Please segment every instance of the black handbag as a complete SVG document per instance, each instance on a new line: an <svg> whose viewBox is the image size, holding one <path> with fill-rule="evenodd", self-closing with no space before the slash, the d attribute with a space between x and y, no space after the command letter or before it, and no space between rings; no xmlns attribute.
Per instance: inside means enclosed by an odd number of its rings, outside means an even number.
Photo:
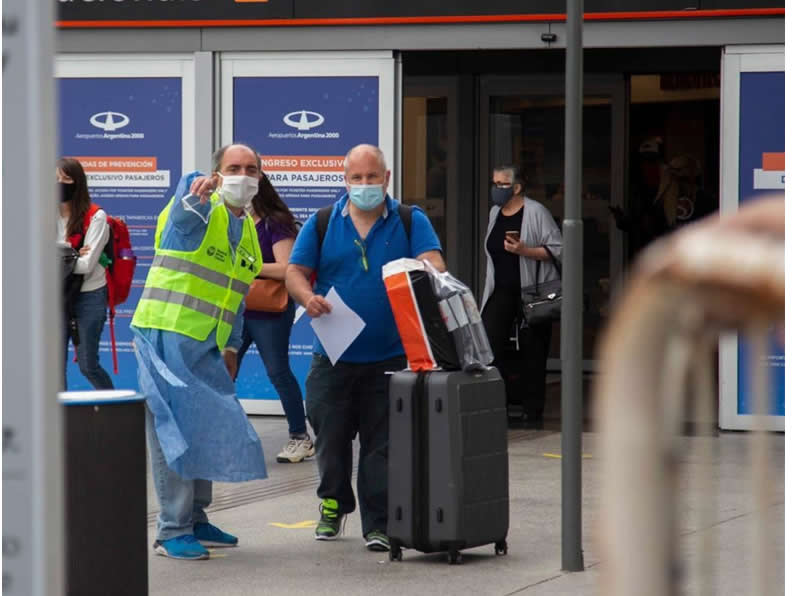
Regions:
<svg viewBox="0 0 798 596"><path fill-rule="evenodd" d="M561 315L562 301L562 292L561 279L552 280L547 282L537 283L540 265L540 261L536 261L535 284L521 288L521 305L523 317L528 326L559 320ZM560 264L549 248L544 246L560 278L562 277Z"/></svg>
<svg viewBox="0 0 798 596"><path fill-rule="evenodd" d="M79 295L84 279L84 274L74 274L74 269L77 261L80 255L71 245L63 243L58 243L57 248L61 262L62 290L63 290L62 299L63 312L66 318L68 339L72 340L74 346L78 346L80 342L75 311L75 303Z"/></svg>

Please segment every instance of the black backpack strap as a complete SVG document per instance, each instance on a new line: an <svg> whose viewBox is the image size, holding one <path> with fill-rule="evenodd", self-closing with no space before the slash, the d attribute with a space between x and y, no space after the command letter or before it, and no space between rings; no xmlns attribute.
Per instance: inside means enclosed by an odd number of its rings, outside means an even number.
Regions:
<svg viewBox="0 0 798 596"><path fill-rule="evenodd" d="M408 243L411 244L412 220L412 207L404 204L399 204L398 209L399 215L403 225L408 239Z"/></svg>
<svg viewBox="0 0 798 596"><path fill-rule="evenodd" d="M319 249L320 251L327 230L334 205L329 205L319 209L318 208L316 218L316 230L318 239Z"/></svg>

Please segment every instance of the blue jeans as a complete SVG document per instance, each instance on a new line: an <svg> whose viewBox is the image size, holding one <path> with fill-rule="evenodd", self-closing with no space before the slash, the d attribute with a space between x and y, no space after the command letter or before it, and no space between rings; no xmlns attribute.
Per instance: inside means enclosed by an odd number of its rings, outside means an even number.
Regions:
<svg viewBox="0 0 798 596"><path fill-rule="evenodd" d="M99 340L105 324L107 308L107 286L88 292L80 292L76 299L74 308L78 331L79 341L77 348L77 357L80 370L95 389L114 389L113 383L109 375L99 363ZM66 333L65 337L64 388L67 388L66 370L69 354L68 321L65 326Z"/></svg>
<svg viewBox="0 0 798 596"><path fill-rule="evenodd" d="M153 413L146 407L146 431L154 485L161 510L157 520L156 531L156 539L160 541L168 540L181 535L192 534L194 524L208 521L205 509L212 501L212 482L204 479L185 479L169 468L162 450L155 430Z"/></svg>
<svg viewBox="0 0 798 596"><path fill-rule="evenodd" d="M315 443L320 480L317 497L337 499L341 513L352 513L355 509L355 499L351 484L353 453L352 442L359 433L360 447L357 489L363 536L374 530L387 531L387 464L389 403L388 398L389 376L384 373L404 369L408 360L403 356L373 363L353 363L337 362L334 367L326 356L315 353L306 382L308 416L315 434Z"/></svg>
<svg viewBox="0 0 798 596"><path fill-rule="evenodd" d="M255 319L245 318L242 336L243 343L238 353L239 366L244 355L254 340L270 380L279 395L288 423L290 435L306 435L305 413L300 386L290 368L288 355L289 339L295 312L295 303L289 299L288 308L278 318L264 319Z"/></svg>

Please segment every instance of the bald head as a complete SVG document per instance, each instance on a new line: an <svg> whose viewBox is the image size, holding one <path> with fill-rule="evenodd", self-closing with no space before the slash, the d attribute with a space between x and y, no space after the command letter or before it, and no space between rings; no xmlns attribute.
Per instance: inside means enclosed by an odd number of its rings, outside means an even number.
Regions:
<svg viewBox="0 0 798 596"><path fill-rule="evenodd" d="M359 144L349 150L344 159L344 172L348 175L350 170L350 166L355 162L359 164L364 161L376 161L383 175L387 169L384 155L381 149L373 145L367 144Z"/></svg>

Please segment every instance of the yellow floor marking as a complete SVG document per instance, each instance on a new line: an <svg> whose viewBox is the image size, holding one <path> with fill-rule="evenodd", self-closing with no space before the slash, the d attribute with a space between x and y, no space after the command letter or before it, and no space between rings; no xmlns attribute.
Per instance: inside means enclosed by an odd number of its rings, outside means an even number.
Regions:
<svg viewBox="0 0 798 596"><path fill-rule="evenodd" d="M210 560L211 559L220 558L225 558L229 555L226 554L218 553L214 551L211 551L209 555Z"/></svg>
<svg viewBox="0 0 798 596"><path fill-rule="evenodd" d="M543 453L544 457L560 459L562 458L562 454L547 453ZM588 459L592 458L592 455L586 453L582 455L583 458Z"/></svg>
<svg viewBox="0 0 798 596"><path fill-rule="evenodd" d="M301 522L292 523L270 522L269 526L270 525L281 528L286 529L296 529L313 528L317 524L317 520L306 520Z"/></svg>

